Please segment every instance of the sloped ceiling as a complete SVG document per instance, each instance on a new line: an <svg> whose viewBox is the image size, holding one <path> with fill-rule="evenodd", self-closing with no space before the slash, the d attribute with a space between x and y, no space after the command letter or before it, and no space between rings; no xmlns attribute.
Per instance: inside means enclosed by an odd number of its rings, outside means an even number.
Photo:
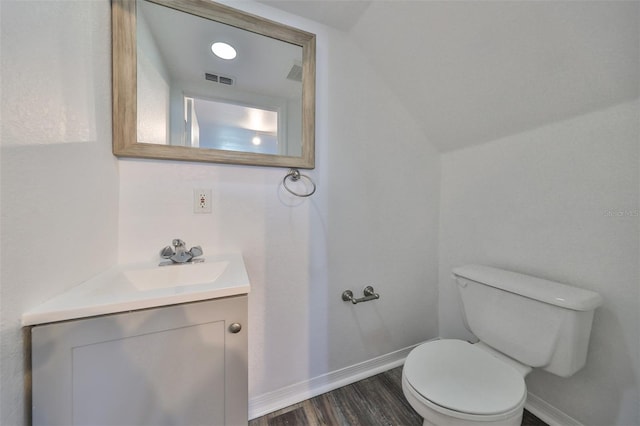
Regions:
<svg viewBox="0 0 640 426"><path fill-rule="evenodd" d="M257 0L258 2L284 10L290 13L316 21L343 31L349 31L360 18L371 2L370 0Z"/></svg>
<svg viewBox="0 0 640 426"><path fill-rule="evenodd" d="M444 152L486 142L636 98L640 89L640 2L632 1L468 1L367 1L263 0L262 2L348 32L423 129L428 139Z"/></svg>

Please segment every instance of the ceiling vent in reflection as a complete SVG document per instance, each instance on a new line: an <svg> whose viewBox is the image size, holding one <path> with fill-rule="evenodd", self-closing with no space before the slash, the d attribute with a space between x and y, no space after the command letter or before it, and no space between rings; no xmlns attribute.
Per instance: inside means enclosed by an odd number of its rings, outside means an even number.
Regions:
<svg viewBox="0 0 640 426"><path fill-rule="evenodd" d="M219 75L217 74L209 73L205 73L205 78L206 80L214 82L231 86L234 85L235 80L232 77Z"/></svg>
<svg viewBox="0 0 640 426"><path fill-rule="evenodd" d="M290 70L287 76L287 79L299 82L302 82L302 66L297 64L294 64Z"/></svg>

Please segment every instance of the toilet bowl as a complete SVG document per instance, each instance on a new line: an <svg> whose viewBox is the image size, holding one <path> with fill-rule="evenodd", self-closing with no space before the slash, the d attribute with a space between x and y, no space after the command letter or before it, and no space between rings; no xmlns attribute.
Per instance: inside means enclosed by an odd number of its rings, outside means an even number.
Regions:
<svg viewBox="0 0 640 426"><path fill-rule="evenodd" d="M526 398L526 387L524 381L524 373L529 369L518 369L494 356L481 347L459 340L435 340L416 347L408 356L403 367L402 384L404 394L409 403L424 419L424 426L436 425L441 426L455 425L460 426L480 425L491 426L501 426L520 425Z"/></svg>
<svg viewBox="0 0 640 426"><path fill-rule="evenodd" d="M527 393L524 378L532 368L539 368L562 377L569 377L585 365L588 345L594 311L603 301L597 293L555 282L481 265L467 265L453 270L461 303L464 324L478 339L478 343L473 344L460 340L450 339L429 341L414 348L408 355L403 368L402 387L407 401L424 419L424 426L518 426L521 422Z"/></svg>

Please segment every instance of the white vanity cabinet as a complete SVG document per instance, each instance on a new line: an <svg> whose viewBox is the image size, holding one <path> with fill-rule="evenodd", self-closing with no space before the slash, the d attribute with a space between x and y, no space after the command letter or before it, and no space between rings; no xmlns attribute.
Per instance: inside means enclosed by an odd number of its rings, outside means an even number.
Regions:
<svg viewBox="0 0 640 426"><path fill-rule="evenodd" d="M153 426L246 425L248 416L247 363L247 294L228 297L37 325L31 328L32 352L32 391L33 425L92 425Z"/></svg>

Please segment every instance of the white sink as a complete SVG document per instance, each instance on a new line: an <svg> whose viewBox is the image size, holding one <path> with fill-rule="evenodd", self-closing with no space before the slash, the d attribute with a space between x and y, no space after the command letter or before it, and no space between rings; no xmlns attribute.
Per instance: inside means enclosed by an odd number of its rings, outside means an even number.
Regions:
<svg viewBox="0 0 640 426"><path fill-rule="evenodd" d="M158 266L157 261L138 264L118 265L50 300L24 313L22 317L23 325L33 325L129 311L227 297L249 293L250 285L243 259L240 254L207 256L202 263L162 266Z"/></svg>
<svg viewBox="0 0 640 426"><path fill-rule="evenodd" d="M189 263L138 269L124 270L123 274L138 290L143 291L153 290L163 288L187 286L200 284L213 283L222 275L229 265L229 261L205 261L200 263Z"/></svg>

